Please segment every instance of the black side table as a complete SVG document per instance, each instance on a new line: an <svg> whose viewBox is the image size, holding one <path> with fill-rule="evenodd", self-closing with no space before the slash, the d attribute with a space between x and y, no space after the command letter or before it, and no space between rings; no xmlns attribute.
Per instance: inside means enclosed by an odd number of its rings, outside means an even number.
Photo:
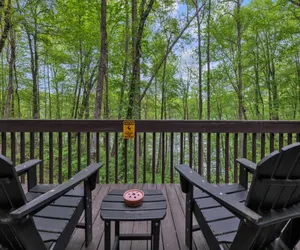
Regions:
<svg viewBox="0 0 300 250"><path fill-rule="evenodd" d="M113 246L113 249L119 249L119 240L151 240L151 250L159 250L160 221L165 217L167 204L164 196L160 190L153 189L151 190L144 189L144 199L142 205L136 208L133 208L126 206L123 200L123 193L127 190L123 189L116 189L110 191L105 197L102 202L100 215L101 219L105 221L105 250L111 250L111 221L115 221L115 238ZM151 221L151 234L120 234L120 221Z"/></svg>

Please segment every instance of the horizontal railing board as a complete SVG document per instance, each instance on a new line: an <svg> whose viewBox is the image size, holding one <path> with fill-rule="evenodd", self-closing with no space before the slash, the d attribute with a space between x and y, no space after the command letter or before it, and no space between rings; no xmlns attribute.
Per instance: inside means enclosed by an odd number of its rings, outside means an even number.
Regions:
<svg viewBox="0 0 300 250"><path fill-rule="evenodd" d="M237 121L216 121L186 120L135 120L136 132L175 132L198 133L300 133L300 121ZM14 120L0 120L0 132L123 132L123 120L18 120L12 119Z"/></svg>

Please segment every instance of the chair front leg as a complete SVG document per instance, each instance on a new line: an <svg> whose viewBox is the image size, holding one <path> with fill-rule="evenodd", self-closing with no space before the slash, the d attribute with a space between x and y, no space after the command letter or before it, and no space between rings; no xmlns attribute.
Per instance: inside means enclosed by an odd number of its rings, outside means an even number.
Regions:
<svg viewBox="0 0 300 250"><path fill-rule="evenodd" d="M186 194L186 208L185 233L185 242L188 249L192 249L192 236L193 230L192 232L193 224L193 185L189 184L188 191Z"/></svg>
<svg viewBox="0 0 300 250"><path fill-rule="evenodd" d="M93 237L92 232L92 203L91 188L91 184L89 180L86 180L84 183L84 199L85 217L85 242L86 248L92 240Z"/></svg>

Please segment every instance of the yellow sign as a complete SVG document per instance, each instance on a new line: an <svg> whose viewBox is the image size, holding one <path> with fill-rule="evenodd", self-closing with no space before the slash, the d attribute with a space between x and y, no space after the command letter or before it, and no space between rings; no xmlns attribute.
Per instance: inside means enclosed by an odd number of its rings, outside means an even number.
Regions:
<svg viewBox="0 0 300 250"><path fill-rule="evenodd" d="M135 136L135 121L124 121L123 124L123 135L124 139L133 139Z"/></svg>

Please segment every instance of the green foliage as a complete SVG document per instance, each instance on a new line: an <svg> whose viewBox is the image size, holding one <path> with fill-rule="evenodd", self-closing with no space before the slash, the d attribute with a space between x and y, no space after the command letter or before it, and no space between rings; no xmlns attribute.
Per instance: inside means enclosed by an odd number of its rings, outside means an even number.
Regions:
<svg viewBox="0 0 300 250"><path fill-rule="evenodd" d="M298 120L300 116L300 9L286 0L253 0L247 5L242 5L239 15L234 1L221 1L212 0L210 31L207 25L208 5L199 12L201 65L202 69L201 82L202 91L200 95L203 102L203 119L207 118L207 35L211 33L210 54L211 58L210 113L211 119L233 120L238 118L238 62L242 64L242 83L243 105L247 119L263 120L267 119ZM98 78L98 69L100 58L100 2L95 0L88 1L62 0L49 1L43 0L15 0L12 16L16 43L16 62L13 79L13 90L10 118L32 119L33 82L32 72L33 64L30 49L36 49L40 114L40 119L54 119L93 118L95 106L95 90ZM159 119L162 111L167 119L199 119L199 87L197 18L195 18L177 42L156 74L146 95L140 103L141 119ZM125 118L132 73L132 46L131 1L111 1L107 1L108 69L108 90L104 89L105 97L102 104L102 118L104 108L109 112L108 117L112 119ZM195 12L195 1L169 1L155 1L146 23L141 43L140 80L137 88L142 93L168 50ZM0 109L2 118L6 107L10 52L9 43L7 41L0 59ZM72 150L72 175L76 172L79 165L84 167L88 156L83 153L78 165L74 146ZM68 148L64 146L62 150L64 179L68 176L67 162L68 156ZM237 54L237 20L241 21L241 59ZM114 157L109 157L109 180L114 181ZM133 177L132 166L133 152L129 151L129 182ZM151 183L151 159L147 159L147 181ZM157 182L161 181L161 162L157 161ZM45 147L45 171L48 171L49 153ZM137 1L138 20L141 17L141 0ZM54 152L56 162L59 153L56 146ZM233 178L233 166L230 166L230 178ZM122 162L124 157L121 153L117 162ZM101 161L106 162L105 155L101 153ZM121 108L120 104L122 89L124 93ZM198 1L198 8L206 1ZM128 38L128 52L124 50ZM168 159L166 171L170 170ZM211 158L216 159L213 151Z"/></svg>

